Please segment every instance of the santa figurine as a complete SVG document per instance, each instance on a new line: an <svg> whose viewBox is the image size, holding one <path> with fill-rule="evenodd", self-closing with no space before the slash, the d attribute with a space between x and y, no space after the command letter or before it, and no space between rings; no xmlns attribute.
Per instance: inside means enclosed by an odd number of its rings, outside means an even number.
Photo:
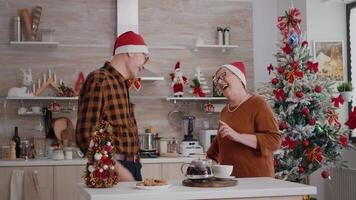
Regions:
<svg viewBox="0 0 356 200"><path fill-rule="evenodd" d="M172 79L172 85L171 85L173 90L174 96L175 97L183 97L184 92L183 91L184 86L188 84L188 80L183 74L180 68L180 62L178 61L175 66L175 72L170 74Z"/></svg>

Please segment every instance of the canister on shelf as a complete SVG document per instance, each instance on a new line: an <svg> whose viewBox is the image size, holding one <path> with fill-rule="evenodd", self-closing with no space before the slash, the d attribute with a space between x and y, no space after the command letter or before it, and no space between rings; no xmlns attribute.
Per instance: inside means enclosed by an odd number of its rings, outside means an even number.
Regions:
<svg viewBox="0 0 356 200"><path fill-rule="evenodd" d="M159 153L162 154L166 154L168 151L167 152L168 142L166 138L161 138L159 142Z"/></svg>
<svg viewBox="0 0 356 200"><path fill-rule="evenodd" d="M21 31L21 23L20 16L15 16L14 19L14 41L21 41L22 32Z"/></svg>
<svg viewBox="0 0 356 200"><path fill-rule="evenodd" d="M230 45L230 27L225 27L224 32L224 45Z"/></svg>
<svg viewBox="0 0 356 200"><path fill-rule="evenodd" d="M220 27L217 27L217 41L218 45L223 45L223 35L224 29Z"/></svg>

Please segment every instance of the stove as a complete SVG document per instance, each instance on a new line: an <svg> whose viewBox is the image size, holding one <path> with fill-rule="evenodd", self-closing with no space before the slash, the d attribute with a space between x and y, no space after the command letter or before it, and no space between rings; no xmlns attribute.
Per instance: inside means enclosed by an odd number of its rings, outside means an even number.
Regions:
<svg viewBox="0 0 356 200"><path fill-rule="evenodd" d="M157 152L155 151L148 151L140 150L140 157L143 158L157 158L159 156Z"/></svg>

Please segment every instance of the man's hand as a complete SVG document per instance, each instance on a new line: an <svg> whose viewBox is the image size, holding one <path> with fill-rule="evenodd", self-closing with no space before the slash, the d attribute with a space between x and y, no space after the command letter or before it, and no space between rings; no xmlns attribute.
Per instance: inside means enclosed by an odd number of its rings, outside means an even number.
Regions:
<svg viewBox="0 0 356 200"><path fill-rule="evenodd" d="M119 175L119 181L135 181L134 177L132 176L131 172L122 165L121 164L119 161L116 161L115 169L116 171Z"/></svg>

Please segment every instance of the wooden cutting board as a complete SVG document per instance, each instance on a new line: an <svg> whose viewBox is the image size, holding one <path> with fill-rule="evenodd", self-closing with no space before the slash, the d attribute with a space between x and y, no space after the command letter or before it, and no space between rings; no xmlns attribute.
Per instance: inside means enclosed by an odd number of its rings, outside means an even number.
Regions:
<svg viewBox="0 0 356 200"><path fill-rule="evenodd" d="M222 179L210 178L212 179L198 180L191 180L189 179L183 180L182 184L185 186L192 187L228 187L235 186L238 184L238 180L232 179Z"/></svg>

